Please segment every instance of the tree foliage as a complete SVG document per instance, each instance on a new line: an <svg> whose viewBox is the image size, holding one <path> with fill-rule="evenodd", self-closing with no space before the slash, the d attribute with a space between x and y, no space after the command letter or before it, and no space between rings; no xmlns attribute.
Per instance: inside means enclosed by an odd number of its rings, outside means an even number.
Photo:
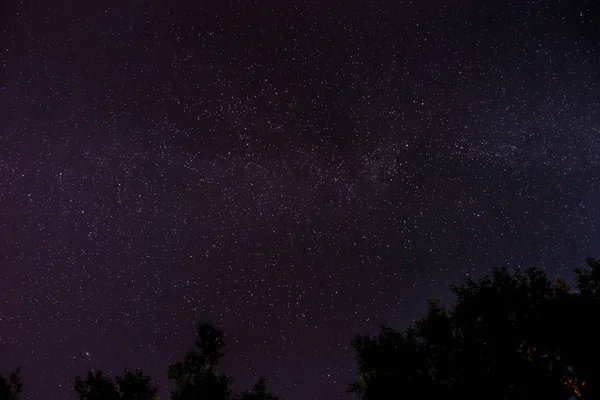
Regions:
<svg viewBox="0 0 600 400"><path fill-rule="evenodd" d="M232 393L230 385L234 379L224 374L220 374L217 370L218 363L225 356L221 351L225 345L223 338L223 332L218 330L209 322L198 323L197 332L196 348L187 352L183 361L170 365L168 371L168 378L176 385L171 394L173 400L211 399L218 400L226 400L231 399Z"/></svg>
<svg viewBox="0 0 600 400"><path fill-rule="evenodd" d="M225 345L223 332L215 328L211 322L200 322L197 327L197 339L195 343L195 348L187 352L183 361L170 365L168 372L168 376L175 386L172 392L172 400L279 400L266 390L265 379L261 377L259 381L252 390L235 395L231 387L234 378L219 372L218 366L224 356L223 349Z"/></svg>
<svg viewBox="0 0 600 400"><path fill-rule="evenodd" d="M117 376L114 381L109 377L104 375L102 371L89 371L86 378L76 377L74 387L78 395L80 400L156 400L158 388L151 385L151 378L145 374L140 370L133 372L125 369L123 376Z"/></svg>
<svg viewBox="0 0 600 400"><path fill-rule="evenodd" d="M121 399L126 400L158 400L157 394L158 390L158 387L152 385L150 376L144 374L140 369L133 372L125 369L123 376L117 376L115 380L121 395Z"/></svg>
<svg viewBox="0 0 600 400"><path fill-rule="evenodd" d="M352 341L358 364L358 381L352 384L348 390L364 400L389 399L391 394L398 398L525 399L567 399L573 397L588 399L600 398L599 380L600 366L597 362L600 351L600 325L594 319L600 303L600 262L590 259L586 270L575 270L576 291L571 289L563 280L551 281L543 271L534 268L513 273L505 269L494 269L491 275L478 280L468 279L462 284L451 288L457 300L448 311L435 301L429 301L426 316L402 333L384 326L378 336L359 335Z"/></svg>
<svg viewBox="0 0 600 400"><path fill-rule="evenodd" d="M266 390L265 379L264 377L261 377L257 383L256 383L251 391L247 391L243 392L238 396L238 400L278 400L278 397L275 397L270 393Z"/></svg>
<svg viewBox="0 0 600 400"><path fill-rule="evenodd" d="M21 394L23 386L20 377L20 368L17 368L16 371L11 373L8 379L1 375L0 376L0 400L18 400Z"/></svg>
<svg viewBox="0 0 600 400"><path fill-rule="evenodd" d="M236 395L231 388L232 378L218 371L218 365L224 356L223 349L225 345L223 338L223 332L217 329L210 322L202 322L197 325L197 339L195 343L195 348L185 354L183 361L172 364L168 369L168 378L174 383L174 388L171 393L171 400L279 400L266 390L265 379L261 377L258 383L249 391ZM151 378L139 370L134 372L125 370L123 376L117 376L114 381L100 371L89 371L86 378L76 377L74 387L80 400L158 400L157 387L151 385ZM18 400L6 397L7 400Z"/></svg>

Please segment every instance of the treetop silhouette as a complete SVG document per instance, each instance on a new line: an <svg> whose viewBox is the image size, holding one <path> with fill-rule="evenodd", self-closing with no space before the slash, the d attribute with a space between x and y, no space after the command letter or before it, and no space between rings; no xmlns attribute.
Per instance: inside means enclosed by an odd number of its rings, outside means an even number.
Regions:
<svg viewBox="0 0 600 400"><path fill-rule="evenodd" d="M534 268L511 273L505 268L496 269L481 279L466 279L464 283L451 287L457 301L448 311L433 300L428 303L426 315L411 327L402 332L383 326L378 336L358 335L352 342L358 364L358 379L348 390L364 400L387 399L391 397L403 398L520 399L567 399L574 397L585 399L600 399L600 367L597 362L600 352L600 327L595 318L600 306L600 262L589 258L587 270L575 270L575 291L559 278L552 283L544 271Z"/></svg>
<svg viewBox="0 0 600 400"><path fill-rule="evenodd" d="M85 380L78 376L75 380L74 388L78 395L80 400L115 400L119 399L124 400L158 400L157 393L159 388L151 385L151 378L145 374L140 370L133 372L125 369L122 376L117 376L114 381L101 371L89 371Z"/></svg>
<svg viewBox="0 0 600 400"><path fill-rule="evenodd" d="M13 372L11 373L8 379L0 375L0 400L18 400L22 391L23 386L20 377L20 368L18 368Z"/></svg>

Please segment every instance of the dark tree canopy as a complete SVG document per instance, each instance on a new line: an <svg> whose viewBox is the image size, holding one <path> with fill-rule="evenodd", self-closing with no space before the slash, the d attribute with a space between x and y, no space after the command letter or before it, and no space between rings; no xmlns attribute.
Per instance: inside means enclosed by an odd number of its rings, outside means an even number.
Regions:
<svg viewBox="0 0 600 400"><path fill-rule="evenodd" d="M18 400L22 391L23 386L20 377L20 368L17 368L17 370L11 373L8 379L1 375L0 376L0 400Z"/></svg>
<svg viewBox="0 0 600 400"><path fill-rule="evenodd" d="M197 332L197 339L195 343L196 348L187 352L182 362L175 363L169 367L168 376L175 386L172 392L172 400L228 400L232 399L239 400L277 400L277 398L268 393L265 386L265 379L261 378L250 392L244 392L239 395L235 395L230 387L234 379L218 371L218 364L224 356L222 350L225 345L223 338L223 332L217 329L209 322L198 323Z"/></svg>
<svg viewBox="0 0 600 400"><path fill-rule="evenodd" d="M140 369L133 372L125 369L123 376L117 376L115 380L121 395L121 399L128 400L152 400L157 399L158 386L152 386L150 376L144 374Z"/></svg>
<svg viewBox="0 0 600 400"><path fill-rule="evenodd" d="M377 337L357 336L352 343L357 355L359 379L348 389L365 400L397 398L526 399L568 399L572 397L587 399L600 399L600 366L597 361L600 355L600 327L595 318L600 305L600 263L590 258L587 270L576 270L576 290L572 290L565 282L559 279L553 282L539 268L511 273L505 269L495 269L491 275L478 280L468 279L461 285L451 287L456 299L454 306L447 310L434 301L429 302L426 316L403 333L384 326Z"/></svg>
<svg viewBox="0 0 600 400"><path fill-rule="evenodd" d="M171 393L171 400L279 400L266 390L265 379L261 377L259 381L252 390L235 395L231 388L232 378L219 372L217 368L220 361L224 356L222 350L225 345L223 338L223 332L217 329L209 322L198 323L197 330L197 338L194 349L187 352L183 361L170 365L168 369L168 378L174 383L174 388ZM86 378L76 377L74 387L80 400L158 400L157 387L151 385L151 378L139 370L134 372L125 370L123 376L117 376L114 381L100 371L89 371ZM18 400L6 396L7 400Z"/></svg>
<svg viewBox="0 0 600 400"><path fill-rule="evenodd" d="M247 391L242 393L238 397L239 400L278 400L278 397L275 397L266 390L265 382L265 378L261 377L250 392Z"/></svg>
<svg viewBox="0 0 600 400"><path fill-rule="evenodd" d="M218 373L217 368L219 362L224 355L221 351L225 344L223 340L223 333L215 328L211 323L198 323L197 333L196 348L187 352L183 361L169 366L168 377L175 385L172 394L172 400L190 400L203 399L226 400L232 398L232 392L230 388L233 379L226 375Z"/></svg>
<svg viewBox="0 0 600 400"><path fill-rule="evenodd" d="M78 395L80 400L153 400L157 398L156 396L158 389L151 385L151 378L139 370L133 372L125 370L123 376L117 376L114 382L110 377L104 375L102 371L89 371L86 380L76 376L74 388Z"/></svg>

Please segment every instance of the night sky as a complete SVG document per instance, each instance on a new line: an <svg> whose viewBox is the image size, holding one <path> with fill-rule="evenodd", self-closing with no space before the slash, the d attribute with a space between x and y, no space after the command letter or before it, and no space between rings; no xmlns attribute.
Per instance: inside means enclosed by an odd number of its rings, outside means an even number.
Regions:
<svg viewBox="0 0 600 400"><path fill-rule="evenodd" d="M235 389L247 389L263 374L270 389L286 400L329 400L353 398L343 391L354 378L354 358L349 343L356 333L375 333L381 323L403 330L424 312L427 297L452 300L447 285L487 273L493 266L541 266L552 276L564 275L600 249L600 11L594 1L281 1L72 0L30 1L0 0L0 371L5 374L20 364L28 399L75 399L72 380L93 367L115 375L125 367L145 369L167 394L166 368L193 345L197 320L209 318L225 331L226 355L223 370L236 378Z"/></svg>

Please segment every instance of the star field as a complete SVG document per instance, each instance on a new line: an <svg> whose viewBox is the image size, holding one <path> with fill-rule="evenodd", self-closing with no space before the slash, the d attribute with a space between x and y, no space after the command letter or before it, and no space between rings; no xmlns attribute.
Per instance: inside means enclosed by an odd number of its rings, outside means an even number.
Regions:
<svg viewBox="0 0 600 400"><path fill-rule="evenodd" d="M0 366L3 373L21 364L27 399L74 399L73 378L93 368L116 374L124 368L144 368L167 394L166 368L193 345L196 320L209 317L226 332L225 372L234 376L236 389L247 389L263 374L271 391L288 400L352 398L343 391L354 378L354 359L349 343L356 333L376 332L380 323L403 329L423 313L427 297L451 298L447 285L500 266L539 266L559 275L598 253L600 214L600 9L590 1L506 1L502 2L424 1L363 1L331 2L106 0L99 2L7 0L0 4Z"/></svg>

